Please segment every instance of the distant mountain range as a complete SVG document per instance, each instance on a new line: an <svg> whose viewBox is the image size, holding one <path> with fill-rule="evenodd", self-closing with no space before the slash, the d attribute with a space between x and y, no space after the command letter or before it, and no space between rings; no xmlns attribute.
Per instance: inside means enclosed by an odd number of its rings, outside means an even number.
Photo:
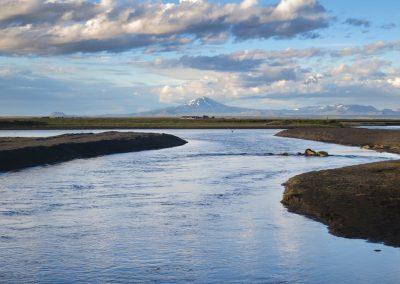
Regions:
<svg viewBox="0 0 400 284"><path fill-rule="evenodd" d="M229 106L218 102L208 97L201 97L190 101L186 104L174 107L170 107L151 111L138 113L130 115L128 116L137 116L147 117L151 116L162 117L187 116L201 116L205 115L212 116L251 116L286 117L317 117L324 116L343 117L347 116L354 117L400 117L400 110L395 111L390 109L379 110L372 106L354 105L346 105L340 104L334 105L305 107L292 110L263 110L237 107Z"/></svg>
<svg viewBox="0 0 400 284"><path fill-rule="evenodd" d="M48 116L55 118L61 118L69 116L63 112L53 112Z"/></svg>

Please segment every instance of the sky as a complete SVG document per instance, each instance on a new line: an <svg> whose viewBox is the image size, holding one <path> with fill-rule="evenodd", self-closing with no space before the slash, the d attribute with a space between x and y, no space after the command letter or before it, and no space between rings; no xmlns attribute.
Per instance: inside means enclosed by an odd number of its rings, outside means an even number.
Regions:
<svg viewBox="0 0 400 284"><path fill-rule="evenodd" d="M55 111L75 115L130 114L181 104L195 98L206 96L229 105L265 109L291 109L305 106L335 104L353 104L370 105L380 108L400 109L400 0L275 0L189 0L171 1L151 0L145 1L125 0L0 0L0 115L47 115Z"/></svg>

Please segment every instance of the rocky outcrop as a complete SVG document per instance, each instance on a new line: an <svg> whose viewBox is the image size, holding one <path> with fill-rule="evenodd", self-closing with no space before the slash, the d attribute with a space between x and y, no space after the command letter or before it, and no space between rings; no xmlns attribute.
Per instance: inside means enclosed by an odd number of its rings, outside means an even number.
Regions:
<svg viewBox="0 0 400 284"><path fill-rule="evenodd" d="M81 134L67 134L53 137L39 138L10 137L0 138L0 171L18 170L23 168L60 162L67 161L78 158L87 158L110 154L147 150L159 149L184 145L186 141L178 137L167 134L128 132L117 132L113 131L96 134L91 133Z"/></svg>

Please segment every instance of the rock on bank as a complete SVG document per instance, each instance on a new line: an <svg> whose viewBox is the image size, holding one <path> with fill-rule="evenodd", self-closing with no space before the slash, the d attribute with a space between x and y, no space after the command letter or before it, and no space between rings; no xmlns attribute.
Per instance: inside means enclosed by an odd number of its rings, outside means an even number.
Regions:
<svg viewBox="0 0 400 284"><path fill-rule="evenodd" d="M87 158L110 154L159 149L173 147L183 145L188 142L178 137L167 134L128 132L120 132L112 131L96 134L91 133L77 134L68 134L51 137L30 138L18 137L8 137L0 138L0 171L5 171L16 170L28 167L49 164L66 161L78 158Z"/></svg>

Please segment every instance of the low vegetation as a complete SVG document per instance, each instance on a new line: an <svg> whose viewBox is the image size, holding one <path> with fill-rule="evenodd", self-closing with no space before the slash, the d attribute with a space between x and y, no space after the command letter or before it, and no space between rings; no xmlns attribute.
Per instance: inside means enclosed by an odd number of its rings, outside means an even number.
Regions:
<svg viewBox="0 0 400 284"><path fill-rule="evenodd" d="M294 138L317 141L353 146L363 147L365 149L370 149L400 154L400 131L394 130L371 129L359 128L327 128L317 127L319 128L295 129L290 129L279 132L276 136Z"/></svg>
<svg viewBox="0 0 400 284"><path fill-rule="evenodd" d="M252 128L257 129L280 128L311 127L341 127L350 125L373 124L383 125L394 124L400 124L400 120L343 120L321 119L272 119L250 118L210 118L212 117L200 118L98 118L76 117L59 118L45 117L32 117L28 118L0 118L0 129L191 129L202 128L229 129Z"/></svg>

